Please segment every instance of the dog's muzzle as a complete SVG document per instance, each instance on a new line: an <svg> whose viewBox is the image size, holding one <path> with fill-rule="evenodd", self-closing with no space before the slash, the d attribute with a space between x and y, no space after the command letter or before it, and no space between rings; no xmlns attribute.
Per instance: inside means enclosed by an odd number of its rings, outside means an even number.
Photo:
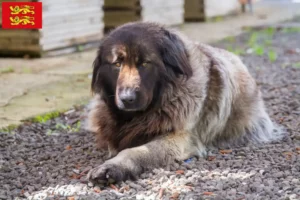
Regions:
<svg viewBox="0 0 300 200"><path fill-rule="evenodd" d="M132 88L125 88L120 90L119 90L118 94L117 103L118 108L122 110L129 111L134 111L139 109L138 102L139 91L136 90Z"/></svg>

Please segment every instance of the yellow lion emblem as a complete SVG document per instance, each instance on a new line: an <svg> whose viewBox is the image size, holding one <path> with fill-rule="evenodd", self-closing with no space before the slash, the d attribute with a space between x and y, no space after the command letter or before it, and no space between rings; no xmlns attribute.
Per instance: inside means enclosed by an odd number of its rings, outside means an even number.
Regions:
<svg viewBox="0 0 300 200"><path fill-rule="evenodd" d="M11 14L14 15L22 13L20 14L26 14L30 13L31 14L35 14L34 10L33 12L34 8L33 6L23 5L25 6L10 6Z"/></svg>
<svg viewBox="0 0 300 200"><path fill-rule="evenodd" d="M26 16L19 18L17 15L16 17L12 18L14 17L10 17L11 25L20 25L18 24L26 25L28 24L35 25L34 20L33 22L34 18L32 17Z"/></svg>

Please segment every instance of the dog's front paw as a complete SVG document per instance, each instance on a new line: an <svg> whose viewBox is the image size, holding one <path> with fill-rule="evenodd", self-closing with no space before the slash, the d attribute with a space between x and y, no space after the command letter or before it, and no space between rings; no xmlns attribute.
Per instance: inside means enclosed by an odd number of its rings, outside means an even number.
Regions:
<svg viewBox="0 0 300 200"><path fill-rule="evenodd" d="M87 176L88 180L94 183L102 183L115 182L124 181L125 180L134 178L132 172L124 167L120 165L112 164L108 164L104 163L104 164L90 170Z"/></svg>

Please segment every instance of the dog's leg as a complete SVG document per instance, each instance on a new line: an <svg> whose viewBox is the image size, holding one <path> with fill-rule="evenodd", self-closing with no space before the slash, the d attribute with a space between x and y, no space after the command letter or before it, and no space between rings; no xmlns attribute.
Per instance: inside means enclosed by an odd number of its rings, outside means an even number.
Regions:
<svg viewBox="0 0 300 200"><path fill-rule="evenodd" d="M110 144L108 144L108 152L107 159L109 159L117 155L118 153L118 151Z"/></svg>
<svg viewBox="0 0 300 200"><path fill-rule="evenodd" d="M175 160L183 160L191 157L198 154L201 150L197 149L200 147L195 142L190 133L182 132L178 132L164 137L158 138L144 145L137 147L123 150L115 157L107 161L98 167L91 170L88 175L88 179L93 182L111 179L119 181L136 178L140 174L146 169L152 169L158 167L165 167Z"/></svg>

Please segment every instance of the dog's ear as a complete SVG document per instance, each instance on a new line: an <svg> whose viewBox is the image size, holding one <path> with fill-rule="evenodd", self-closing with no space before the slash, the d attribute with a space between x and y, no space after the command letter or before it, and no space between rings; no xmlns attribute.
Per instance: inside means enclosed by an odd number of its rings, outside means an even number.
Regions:
<svg viewBox="0 0 300 200"><path fill-rule="evenodd" d="M93 62L93 69L91 85L91 89L93 93L95 93L97 89L97 85L99 73L98 74L99 69L101 66L101 61L102 53L101 53L103 48L102 48L104 40L107 38L105 37L104 37L100 39L98 49L96 56L96 57Z"/></svg>
<svg viewBox="0 0 300 200"><path fill-rule="evenodd" d="M95 93L97 88L96 85L97 87L98 77L99 73L98 72L101 65L101 46L100 46L97 52L96 58L95 59L93 63L93 71L92 75L91 88L92 92Z"/></svg>
<svg viewBox="0 0 300 200"><path fill-rule="evenodd" d="M175 34L167 30L163 30L164 34L161 46L162 53L162 57L163 61L167 68L171 68L175 73L176 74L180 74L185 75L188 77L192 76L192 69L189 62L189 57L184 45L183 41Z"/></svg>

